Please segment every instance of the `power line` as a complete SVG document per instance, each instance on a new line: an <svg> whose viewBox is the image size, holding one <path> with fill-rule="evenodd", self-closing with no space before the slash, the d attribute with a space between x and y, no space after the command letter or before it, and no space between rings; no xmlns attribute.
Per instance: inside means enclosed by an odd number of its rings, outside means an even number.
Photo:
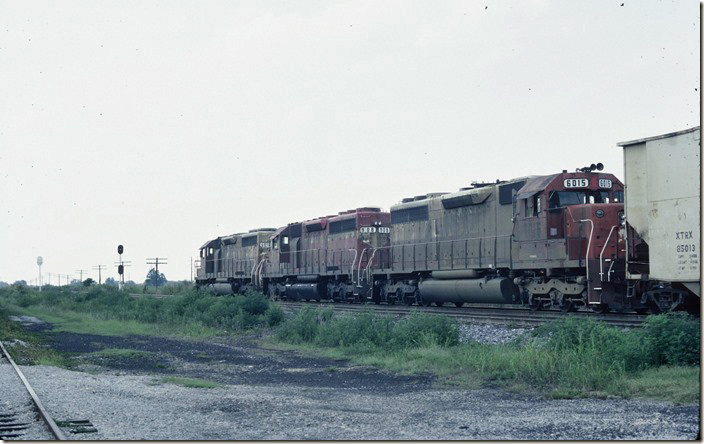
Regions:
<svg viewBox="0 0 704 444"><path fill-rule="evenodd" d="M96 265L92 267L95 271L97 269L99 272L99 286L102 282L101 277L101 271L104 269L106 269L106 265Z"/></svg>
<svg viewBox="0 0 704 444"><path fill-rule="evenodd" d="M87 271L89 270L80 269L75 271L78 273L80 273L80 281L81 283L83 282L82 275L83 277L83 272Z"/></svg>
<svg viewBox="0 0 704 444"><path fill-rule="evenodd" d="M69 281L70 275L66 274L58 274L59 278L59 286L61 285L60 282L60 277L65 277L66 279L66 283L67 287L69 285Z"/></svg>
<svg viewBox="0 0 704 444"><path fill-rule="evenodd" d="M165 261L169 259L165 258L156 257L154 258L146 258L146 264L149 265L155 265L156 278L155 281L155 287L159 286L158 285L159 276L159 264L165 265L168 263Z"/></svg>

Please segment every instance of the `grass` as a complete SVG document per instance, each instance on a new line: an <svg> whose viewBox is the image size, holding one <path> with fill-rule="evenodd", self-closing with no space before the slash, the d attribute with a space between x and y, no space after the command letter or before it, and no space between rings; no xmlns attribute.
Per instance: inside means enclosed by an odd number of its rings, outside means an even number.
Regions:
<svg viewBox="0 0 704 444"><path fill-rule="evenodd" d="M540 327L531 335L504 345L460 344L458 325L450 318L418 312L401 319L376 315L369 311L355 316L336 316L331 308L322 310L304 309L286 320L281 308L258 294L216 297L209 293L184 287L181 293L167 299L131 298L114 289L98 287L78 292L55 288L41 293L25 288L11 287L0 289L0 339L18 338L29 345L12 347L20 362L68 367L71 363L67 357L42 345L41 334L28 333L6 319L9 314L34 315L55 325L55 330L107 335L208 336L274 328L274 334L265 340L281 349L293 349L337 359L349 359L353 364L373 366L404 374L433 374L441 384L472 388L496 385L512 391L535 391L556 398L623 396L665 400L681 403L697 402L700 395L700 322L682 314L650 316L643 328L628 331L613 328L592 320L579 320L572 317ZM186 386L209 387L210 381L169 378L162 381ZM140 357L135 350L110 349L99 352L106 356ZM210 359L206 354L198 354L199 359Z"/></svg>
<svg viewBox="0 0 704 444"><path fill-rule="evenodd" d="M220 387L224 385L210 380L194 378L176 377L165 377L160 380L161 383L165 383L177 385L189 388L207 388L207 389Z"/></svg>
<svg viewBox="0 0 704 444"><path fill-rule="evenodd" d="M27 332L17 323L7 320L7 316L2 314L2 310L0 310L0 340L8 351L16 363L20 365L42 365L59 367L64 368L71 368L72 364L68 356L50 348L45 345L42 335L37 333Z"/></svg>
<svg viewBox="0 0 704 444"><path fill-rule="evenodd" d="M308 309L300 311L291 319L280 326L273 342L284 348L292 348L329 357L350 359L354 364L374 366L405 374L434 374L442 384L474 388L482 386L499 386L512 391L535 391L557 398L622 396L669 400L675 402L695 402L699 397L699 321L680 314L651 316L642 329L625 331L591 320L580 320L572 317L540 327L533 335L508 344L492 345L475 343L460 344L456 327L450 319L419 313L400 320L368 314L336 318L328 313Z"/></svg>
<svg viewBox="0 0 704 444"><path fill-rule="evenodd" d="M646 370L641 373L630 378L626 382L626 388L631 397L652 399L664 401L670 401L681 404L698 403L700 399L700 367L665 366Z"/></svg>
<svg viewBox="0 0 704 444"><path fill-rule="evenodd" d="M279 306L268 301L263 295L256 293L245 295L217 297L206 291L183 286L173 287L182 292L167 299L132 298L114 288L106 286L97 286L78 290L61 287L48 288L41 292L25 287L9 287L0 289L0 310L14 314L33 315L53 324L56 331L117 336L130 334L144 335L204 337L236 333L275 325L283 321L283 310Z"/></svg>

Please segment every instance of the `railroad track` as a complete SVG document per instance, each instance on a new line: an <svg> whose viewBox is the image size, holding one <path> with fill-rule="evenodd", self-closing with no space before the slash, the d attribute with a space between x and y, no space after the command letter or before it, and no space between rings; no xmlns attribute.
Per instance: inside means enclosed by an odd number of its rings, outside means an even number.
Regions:
<svg viewBox="0 0 704 444"><path fill-rule="evenodd" d="M7 406L0 405L0 439L66 440L65 436L43 406L27 379L11 357L4 345L0 341L0 371L14 373L18 376L17 385L21 382L24 386L24 390L20 389L14 390L8 386L3 386L3 393L15 392L13 397L26 397L26 401L16 402L14 406L10 406L8 411L3 411ZM28 411L24 406L33 405L32 411Z"/></svg>
<svg viewBox="0 0 704 444"><path fill-rule="evenodd" d="M551 321L563 319L567 316L579 318L598 320L612 326L627 328L641 327L647 316L627 313L617 313L604 315L586 311L580 311L565 313L555 310L532 311L527 308L519 307L510 307L494 305L490 306L444 307L425 307L393 305L351 304L324 302L299 302L279 301L285 310L294 311L307 307L324 308L332 308L337 312L353 313L371 310L376 313L400 316L404 316L416 311L447 316L456 319L461 322L474 322L499 325L524 326L536 326Z"/></svg>

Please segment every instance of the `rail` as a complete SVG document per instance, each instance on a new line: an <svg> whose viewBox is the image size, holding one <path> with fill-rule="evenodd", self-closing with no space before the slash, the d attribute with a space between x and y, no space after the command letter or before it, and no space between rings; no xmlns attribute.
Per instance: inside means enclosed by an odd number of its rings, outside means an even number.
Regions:
<svg viewBox="0 0 704 444"><path fill-rule="evenodd" d="M52 433L56 438L58 440L66 440L66 438L62 432L43 406L37 395L20 369L11 357L9 353L0 341L0 348L2 352L12 366L28 392L41 416L47 424Z"/></svg>
<svg viewBox="0 0 704 444"><path fill-rule="evenodd" d="M628 328L641 328L647 316L634 313L628 313L604 315L598 314L586 309L577 312L565 313L558 310L544 310L536 312L521 306L509 306L497 304L468 304L464 307L423 307L422 313L446 316L456 319L461 322L472 322L492 324L535 326L569 317L589 319L593 319L615 327ZM392 305L352 304L334 304L335 313L362 313L370 311L380 314L405 316L418 311L419 307ZM280 301L282 307L286 310L296 310L308 307L328 307L334 303L330 302L317 302L319 303Z"/></svg>

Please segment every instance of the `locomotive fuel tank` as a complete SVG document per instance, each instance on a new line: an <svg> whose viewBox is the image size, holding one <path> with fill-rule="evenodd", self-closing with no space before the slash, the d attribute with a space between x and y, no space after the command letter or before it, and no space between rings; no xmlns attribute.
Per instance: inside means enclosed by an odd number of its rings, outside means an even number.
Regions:
<svg viewBox="0 0 704 444"><path fill-rule="evenodd" d="M303 299L312 300L312 299L319 300L323 298L326 293L326 285L322 282L317 283L298 283L285 285L286 298L290 300L299 300Z"/></svg>
<svg viewBox="0 0 704 444"><path fill-rule="evenodd" d="M213 283L212 288L216 295L227 295L235 293L236 291L233 287L231 283Z"/></svg>
<svg viewBox="0 0 704 444"><path fill-rule="evenodd" d="M452 279L442 280L430 279L420 282L419 291L423 300L429 302L477 303L506 304L518 303L519 293L518 288L510 278L495 278L493 279Z"/></svg>

